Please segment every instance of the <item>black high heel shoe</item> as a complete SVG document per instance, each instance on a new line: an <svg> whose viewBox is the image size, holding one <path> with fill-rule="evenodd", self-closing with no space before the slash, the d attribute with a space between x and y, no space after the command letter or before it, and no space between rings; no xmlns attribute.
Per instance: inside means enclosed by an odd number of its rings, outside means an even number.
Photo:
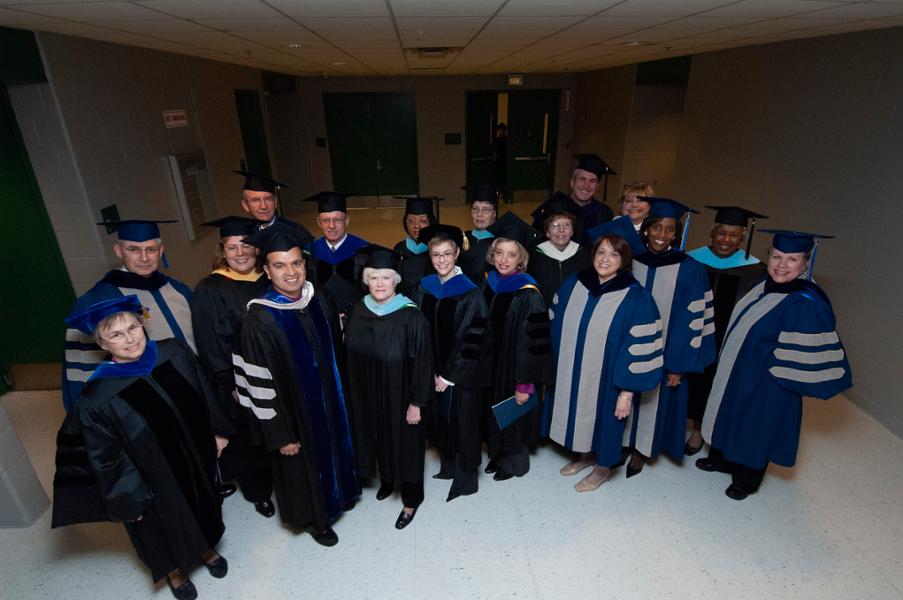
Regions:
<svg viewBox="0 0 903 600"><path fill-rule="evenodd" d="M639 456L639 467L633 467L634 459L638 457L635 454L631 459L626 468L626 478L630 478L640 473L645 465L645 459Z"/></svg>
<svg viewBox="0 0 903 600"><path fill-rule="evenodd" d="M692 456L698 453L702 450L704 443L700 443L699 447L694 447L689 444L689 442L686 442L684 448L684 452L686 456Z"/></svg>

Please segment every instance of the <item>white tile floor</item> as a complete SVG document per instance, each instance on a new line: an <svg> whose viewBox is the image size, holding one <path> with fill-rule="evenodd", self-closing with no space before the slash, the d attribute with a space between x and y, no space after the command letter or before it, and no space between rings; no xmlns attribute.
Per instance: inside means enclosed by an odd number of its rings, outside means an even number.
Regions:
<svg viewBox="0 0 903 600"><path fill-rule="evenodd" d="M903 442L841 396L829 402L807 400L802 449L796 469L771 468L759 493L738 504L722 495L728 476L699 472L688 459L683 467L662 459L628 482L622 474L593 493L579 494L571 488L577 479L557 474L566 457L550 445L539 449L527 477L498 483L483 475L479 494L445 503L447 483L427 478L426 500L412 525L400 532L392 527L401 503L395 498L377 503L374 488L366 489L363 500L334 526L341 540L335 548L318 547L307 535L293 535L275 519L265 520L237 495L225 501L226 534L219 549L230 561L229 577L217 581L200 569L192 575L202 598L472 599L641 598L757 598L878 599L903 597ZM152 586L145 570L135 558L121 525L103 524L49 530L49 511L32 528L0 531L0 598L169 598L166 588ZM62 416L58 392L21 392L2 398L45 487L51 483L54 432ZM426 474L437 471L437 458L429 453Z"/></svg>

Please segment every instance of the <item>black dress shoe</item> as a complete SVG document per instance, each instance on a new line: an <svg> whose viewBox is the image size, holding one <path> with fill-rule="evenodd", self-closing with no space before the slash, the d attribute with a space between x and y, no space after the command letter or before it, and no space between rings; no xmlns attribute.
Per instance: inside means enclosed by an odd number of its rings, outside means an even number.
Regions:
<svg viewBox="0 0 903 600"><path fill-rule="evenodd" d="M237 487L235 484L227 483L221 483L218 488L218 492L221 498L226 498L232 495L237 491Z"/></svg>
<svg viewBox="0 0 903 600"><path fill-rule="evenodd" d="M489 474L496 473L499 469L498 464L494 460L490 460L487 465L484 469L484 473Z"/></svg>
<svg viewBox="0 0 903 600"><path fill-rule="evenodd" d="M409 514L403 510L402 510L397 519L395 523L395 528L399 530L403 529L409 525L412 522L417 511L417 507Z"/></svg>
<svg viewBox="0 0 903 600"><path fill-rule="evenodd" d="M500 468L494 473L493 480L498 481L502 481L507 480L513 477L514 475Z"/></svg>
<svg viewBox="0 0 903 600"><path fill-rule="evenodd" d="M740 486L733 483L725 490L725 494L731 499L739 501L743 500L748 497L749 493L745 489Z"/></svg>
<svg viewBox="0 0 903 600"><path fill-rule="evenodd" d="M315 532L311 527L307 530L318 544L328 547L335 546L339 540L337 535L333 529L329 526L322 530L323 531Z"/></svg>
<svg viewBox="0 0 903 600"><path fill-rule="evenodd" d="M268 518L272 517L275 513L275 507L271 500L262 500L264 501L255 502L254 505L256 512L265 517Z"/></svg>
<svg viewBox="0 0 903 600"><path fill-rule="evenodd" d="M432 477L433 479L446 480L451 480L454 478L453 475L444 473L440 471L439 473L433 475Z"/></svg>
<svg viewBox="0 0 903 600"><path fill-rule="evenodd" d="M186 578L185 582L177 588L173 587L172 583L167 574L166 580L169 588L174 597L178 600L195 600L197 597L197 590L191 580Z"/></svg>
<svg viewBox="0 0 903 600"><path fill-rule="evenodd" d="M387 498L393 494L394 488L394 484L386 484L380 486L377 492L376 497L377 501L381 501Z"/></svg>
<svg viewBox="0 0 903 600"><path fill-rule="evenodd" d="M227 561L224 557L220 556L212 562L205 563L206 568L213 577L218 578L224 578L228 572L228 565Z"/></svg>
<svg viewBox="0 0 903 600"><path fill-rule="evenodd" d="M685 442L684 452L686 456L692 456L698 453L702 450L704 443L702 443L697 447L691 446L688 441L686 444Z"/></svg>
<svg viewBox="0 0 903 600"><path fill-rule="evenodd" d="M704 471L710 472L714 472L731 473L723 464L721 460L713 460L709 457L697 459L695 462L696 467Z"/></svg>
<svg viewBox="0 0 903 600"><path fill-rule="evenodd" d="M355 508L356 504L356 500L352 500L348 502L342 507L343 512L349 512Z"/></svg>

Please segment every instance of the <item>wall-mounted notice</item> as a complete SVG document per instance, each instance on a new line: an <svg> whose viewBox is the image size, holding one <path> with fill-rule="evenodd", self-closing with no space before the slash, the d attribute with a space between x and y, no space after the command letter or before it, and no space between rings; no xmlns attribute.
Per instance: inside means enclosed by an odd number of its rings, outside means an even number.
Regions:
<svg viewBox="0 0 903 600"><path fill-rule="evenodd" d="M216 217L216 208L204 150L200 150L178 155L169 155L168 160L186 234L189 240L196 240L201 229L201 224Z"/></svg>
<svg viewBox="0 0 903 600"><path fill-rule="evenodd" d="M188 127L188 121L187 110L183 109L177 110L167 110L162 112L164 124L166 128Z"/></svg>

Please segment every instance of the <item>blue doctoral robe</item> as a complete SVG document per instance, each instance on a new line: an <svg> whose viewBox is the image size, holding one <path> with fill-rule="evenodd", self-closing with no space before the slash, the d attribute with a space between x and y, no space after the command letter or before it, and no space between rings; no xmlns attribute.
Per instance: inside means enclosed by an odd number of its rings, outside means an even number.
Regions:
<svg viewBox="0 0 903 600"><path fill-rule="evenodd" d="M191 347L192 351L196 351L190 311L192 292L186 285L159 272L154 273L148 278L120 269L108 272L97 284L76 300L71 311L82 310L100 301L132 294L137 295L143 307L145 315L145 330L149 339L156 341L172 338L183 340ZM67 411L75 405L89 377L107 355L90 336L70 327L66 330L65 347L65 357L62 372L62 391L64 405Z"/></svg>
<svg viewBox="0 0 903 600"><path fill-rule="evenodd" d="M659 386L635 399L633 412L628 419L624 445L634 448L644 456L655 457L663 449L673 458L680 460L683 456L687 413L688 383L684 376L677 387L666 386L668 374L700 373L716 359L713 299L705 268L680 250L673 249L659 254L647 252L634 258L633 267L634 277L652 294L662 319L664 350L664 368Z"/></svg>
<svg viewBox="0 0 903 600"><path fill-rule="evenodd" d="M780 285L767 277L738 302L734 309L722 347L717 371L703 421L702 432L704 439L715 448L722 450L725 459L756 469L763 469L771 462L788 468L795 464L802 418L802 395L828 399L852 386L851 370L841 341L835 329L836 319L827 296L815 283L799 279Z"/></svg>
<svg viewBox="0 0 903 600"><path fill-rule="evenodd" d="M663 360L661 319L651 295L627 272L601 285L594 270L589 269L570 277L562 284L552 309L552 343L556 382L554 390L548 393L543 422L545 434L558 444L577 452L595 451L598 465L611 466L620 460L625 421L614 417L618 394L624 390L636 393L654 388L660 382Z"/></svg>

